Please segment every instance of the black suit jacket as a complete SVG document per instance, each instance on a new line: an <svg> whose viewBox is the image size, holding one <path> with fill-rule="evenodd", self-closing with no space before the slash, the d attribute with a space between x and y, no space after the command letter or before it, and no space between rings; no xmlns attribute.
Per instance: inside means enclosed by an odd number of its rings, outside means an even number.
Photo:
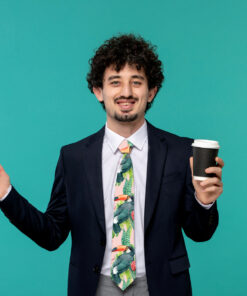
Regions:
<svg viewBox="0 0 247 296"><path fill-rule="evenodd" d="M69 269L68 290L68 296L94 296L96 291L105 250L106 240L102 176L102 148L104 133L104 127L96 133L80 141L62 147L55 174L55 178L49 203L46 211L42 213L33 206L13 188L9 195L0 205L3 212L15 226L43 248L52 251L58 248L65 240L71 230L72 244ZM204 241L210 239L218 225L218 215L216 203L208 211L200 206L195 199L189 162L192 151L191 147L192 139L178 136L156 128L147 122L149 144L144 221L144 245L146 273L150 296L184 296L192 295L189 273L189 262L181 229L194 241Z"/></svg>

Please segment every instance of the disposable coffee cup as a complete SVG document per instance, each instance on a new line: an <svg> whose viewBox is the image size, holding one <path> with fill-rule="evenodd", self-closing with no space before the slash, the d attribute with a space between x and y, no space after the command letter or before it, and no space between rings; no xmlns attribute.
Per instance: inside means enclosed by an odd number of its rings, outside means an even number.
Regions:
<svg viewBox="0 0 247 296"><path fill-rule="evenodd" d="M199 139L195 139L193 143L192 142L193 152L193 171L194 179L197 180L205 180L209 178L217 176L213 173L207 174L204 170L209 167L213 167L217 166L215 159L217 157L218 153L220 147L218 141Z"/></svg>

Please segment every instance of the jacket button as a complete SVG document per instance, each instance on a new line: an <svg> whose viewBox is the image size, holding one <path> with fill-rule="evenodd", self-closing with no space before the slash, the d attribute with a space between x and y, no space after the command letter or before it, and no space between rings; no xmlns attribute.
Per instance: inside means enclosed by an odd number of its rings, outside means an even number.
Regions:
<svg viewBox="0 0 247 296"><path fill-rule="evenodd" d="M95 265L93 268L93 273L94 271L97 275L98 274L100 273L100 269L98 265Z"/></svg>
<svg viewBox="0 0 247 296"><path fill-rule="evenodd" d="M106 243L105 239L101 239L100 241L100 245L103 246L107 245L106 244Z"/></svg>

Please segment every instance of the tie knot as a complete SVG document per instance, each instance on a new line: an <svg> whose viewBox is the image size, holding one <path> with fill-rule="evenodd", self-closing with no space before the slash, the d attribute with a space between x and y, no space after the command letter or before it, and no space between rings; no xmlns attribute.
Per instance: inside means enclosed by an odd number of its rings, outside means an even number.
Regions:
<svg viewBox="0 0 247 296"><path fill-rule="evenodd" d="M126 139L118 146L120 147L118 147L121 153L126 154L130 154L131 151L134 145L129 141Z"/></svg>

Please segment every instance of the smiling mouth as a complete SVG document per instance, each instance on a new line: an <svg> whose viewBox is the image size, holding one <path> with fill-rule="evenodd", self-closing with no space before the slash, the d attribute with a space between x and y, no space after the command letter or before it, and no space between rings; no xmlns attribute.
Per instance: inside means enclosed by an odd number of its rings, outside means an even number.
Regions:
<svg viewBox="0 0 247 296"><path fill-rule="evenodd" d="M118 100L116 103L119 105L120 109L124 111L128 111L132 110L133 107L136 101L134 100Z"/></svg>

